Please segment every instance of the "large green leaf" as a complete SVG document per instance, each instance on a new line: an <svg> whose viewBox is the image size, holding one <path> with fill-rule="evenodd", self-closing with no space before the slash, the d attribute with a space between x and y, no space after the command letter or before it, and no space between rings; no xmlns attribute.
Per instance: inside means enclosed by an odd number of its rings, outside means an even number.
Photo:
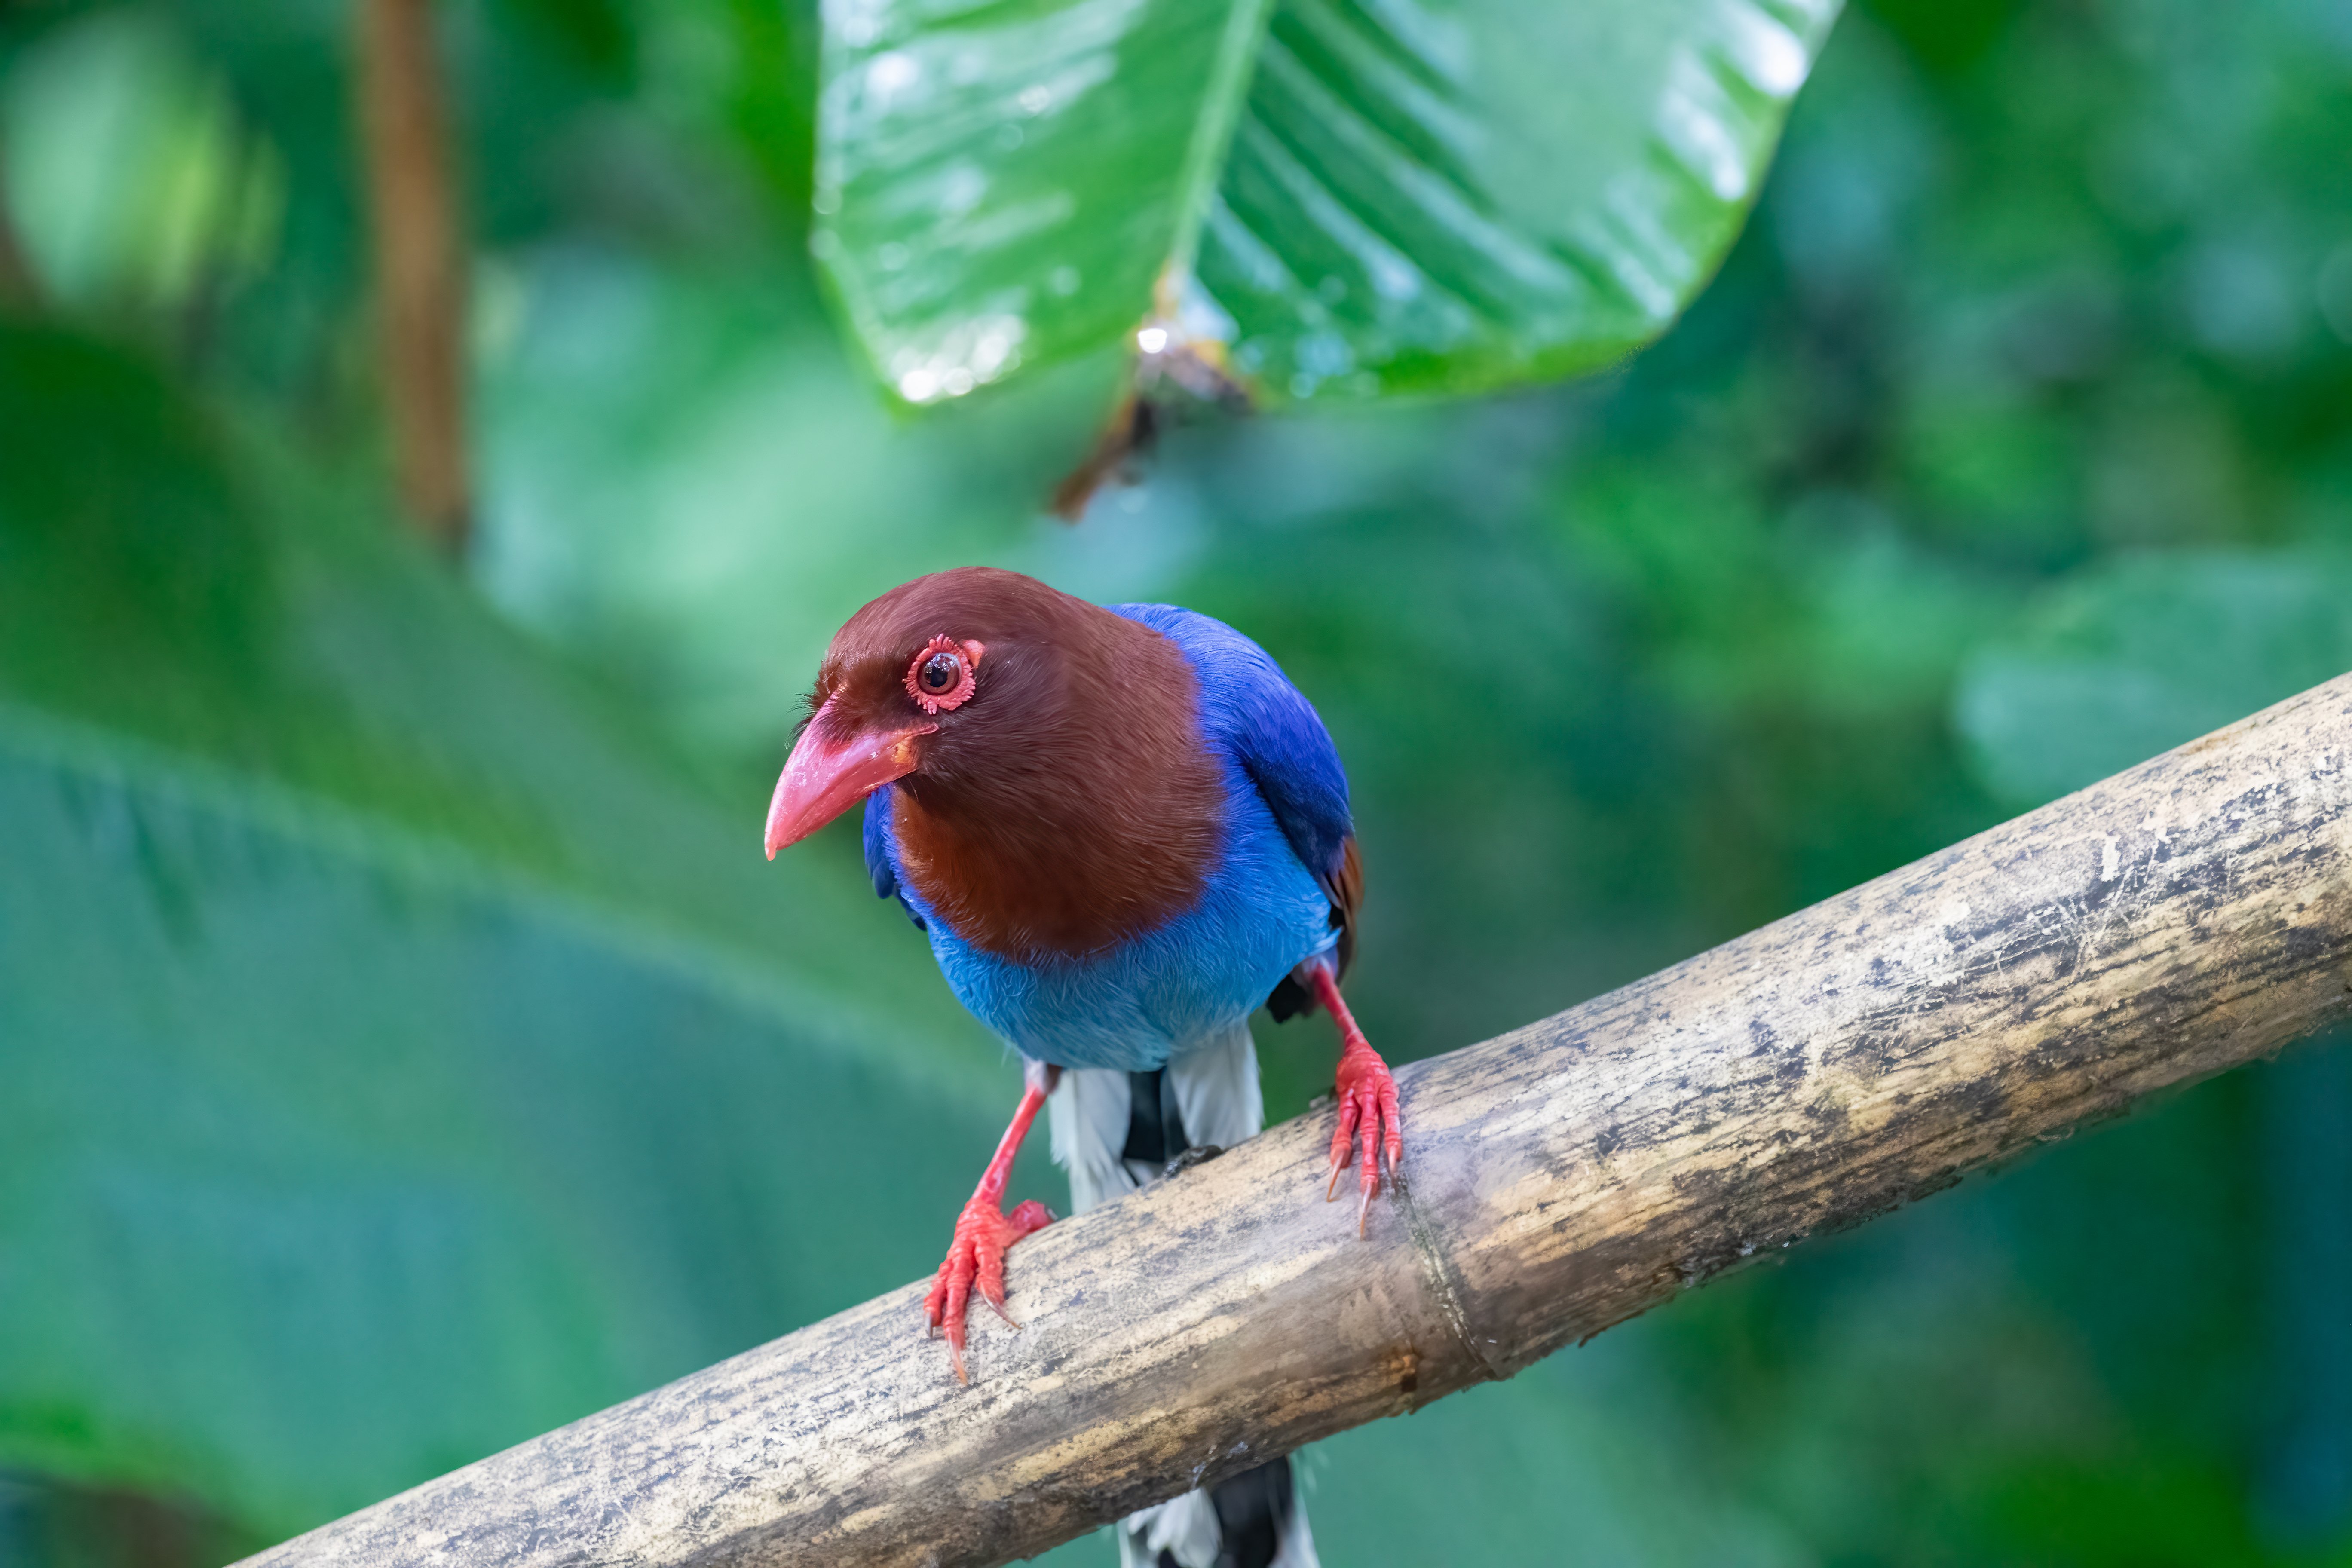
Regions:
<svg viewBox="0 0 2352 1568"><path fill-rule="evenodd" d="M919 403L959 395L1030 365L1136 339L1147 355L1208 342L1261 398L1479 389L1589 367L1619 356L1664 330L1720 259L1752 199L1786 111L1834 16L1838 0L1226 0L1218 5L1175 0L845 0L826 7L814 244L873 362L899 396Z"/></svg>
<svg viewBox="0 0 2352 1568"><path fill-rule="evenodd" d="M853 829L772 868L756 849L761 782L713 791L486 616L430 566L121 353L62 334L0 327L0 1465L193 1494L253 1532L284 1534L746 1346L923 1271L1014 1089L1009 1073L945 994L919 940L864 887Z"/></svg>

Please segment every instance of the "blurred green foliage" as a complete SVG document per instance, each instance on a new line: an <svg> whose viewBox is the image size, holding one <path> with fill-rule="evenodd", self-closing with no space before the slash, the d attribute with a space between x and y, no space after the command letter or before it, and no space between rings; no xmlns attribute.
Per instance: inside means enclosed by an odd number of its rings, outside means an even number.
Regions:
<svg viewBox="0 0 2352 1568"><path fill-rule="evenodd" d="M1188 426L1075 530L1036 520L1037 500L1087 447L1121 367L1088 358L916 422L887 411L825 311L805 250L818 44L812 10L733 0L479 0L445 6L478 248L474 338L483 503L467 591L383 519L340 4L192 0L169 7L47 0L0 9L0 190L41 297L0 331L0 1562L164 1566L215 1562L925 1272L1013 1090L1013 1070L952 1005L903 921L866 895L849 828L767 867L752 833L815 653L850 608L919 571L984 559L1094 596L1183 601L1259 637L1323 708L1349 762L1370 875L1360 1013L1395 1056L1440 1051L1557 1008L1930 850L2352 664L2352 16L2337 0L1874 0L1839 24L1759 208L1718 281L1659 345L1602 381L1484 402ZM1340 1563L2303 1564L2352 1559L2352 1049L2320 1046L2222 1080L1848 1237L1806 1247L1498 1385L1330 1441L1305 1461L1320 1543ZM1313 1025L1265 1033L1272 1111L1295 1113L1328 1073Z"/></svg>

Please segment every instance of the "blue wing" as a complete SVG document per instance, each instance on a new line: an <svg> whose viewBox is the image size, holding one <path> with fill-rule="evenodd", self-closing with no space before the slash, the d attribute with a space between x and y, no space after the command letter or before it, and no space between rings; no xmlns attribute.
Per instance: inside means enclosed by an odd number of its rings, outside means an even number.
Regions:
<svg viewBox="0 0 2352 1568"><path fill-rule="evenodd" d="M1166 635L1187 653L1201 680L1203 737L1237 759L1259 790L1302 863L1327 885L1338 879L1352 830L1347 778L1335 745L1318 715L1268 654L1250 638L1207 616L1171 605L1131 604L1109 606L1112 611Z"/></svg>
<svg viewBox="0 0 2352 1568"><path fill-rule="evenodd" d="M1355 846L1346 773L1329 733L1313 707L1265 650L1248 637L1210 616L1175 606L1129 603L1108 608L1169 637L1186 653L1201 680L1203 738L1234 756L1258 789L1298 858L1322 885L1333 906L1332 923L1341 932L1338 961L1342 974L1352 957L1354 914L1360 899L1361 875ZM1308 1009L1307 993L1286 979L1267 1004L1278 1020Z"/></svg>
<svg viewBox="0 0 2352 1568"><path fill-rule="evenodd" d="M919 930L926 929L922 919L899 894L890 857L890 815L894 788L886 785L866 797L863 819L863 845L866 862L877 898L898 900L902 909Z"/></svg>

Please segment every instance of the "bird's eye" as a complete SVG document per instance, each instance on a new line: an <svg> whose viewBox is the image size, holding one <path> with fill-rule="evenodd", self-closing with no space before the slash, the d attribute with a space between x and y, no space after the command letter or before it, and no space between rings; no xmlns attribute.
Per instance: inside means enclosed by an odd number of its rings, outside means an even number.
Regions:
<svg viewBox="0 0 2352 1568"><path fill-rule="evenodd" d="M976 668L984 646L975 641L958 642L943 635L935 637L914 657L905 678L905 689L925 712L934 714L955 708L970 698L976 685Z"/></svg>

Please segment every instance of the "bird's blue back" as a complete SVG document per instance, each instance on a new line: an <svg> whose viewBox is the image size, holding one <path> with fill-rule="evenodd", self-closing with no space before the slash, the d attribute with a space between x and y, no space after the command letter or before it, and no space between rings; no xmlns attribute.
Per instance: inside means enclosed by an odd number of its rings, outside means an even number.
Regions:
<svg viewBox="0 0 2352 1568"><path fill-rule="evenodd" d="M1351 831L1345 774L1329 735L1310 704L1257 644L1210 616L1167 605L1123 605L1111 610L1164 635L1183 652L1198 679L1200 742L1219 761L1225 785L1223 835L1199 901L1150 931L1087 958L1008 959L973 948L934 914L900 874L890 820L895 790L885 787L868 799L865 821L866 858L878 895L898 898L929 937L947 982L969 1009L1027 1056L1060 1066L1147 1070L1220 1036L1260 1004L1297 963L1337 943L1328 892Z"/></svg>

